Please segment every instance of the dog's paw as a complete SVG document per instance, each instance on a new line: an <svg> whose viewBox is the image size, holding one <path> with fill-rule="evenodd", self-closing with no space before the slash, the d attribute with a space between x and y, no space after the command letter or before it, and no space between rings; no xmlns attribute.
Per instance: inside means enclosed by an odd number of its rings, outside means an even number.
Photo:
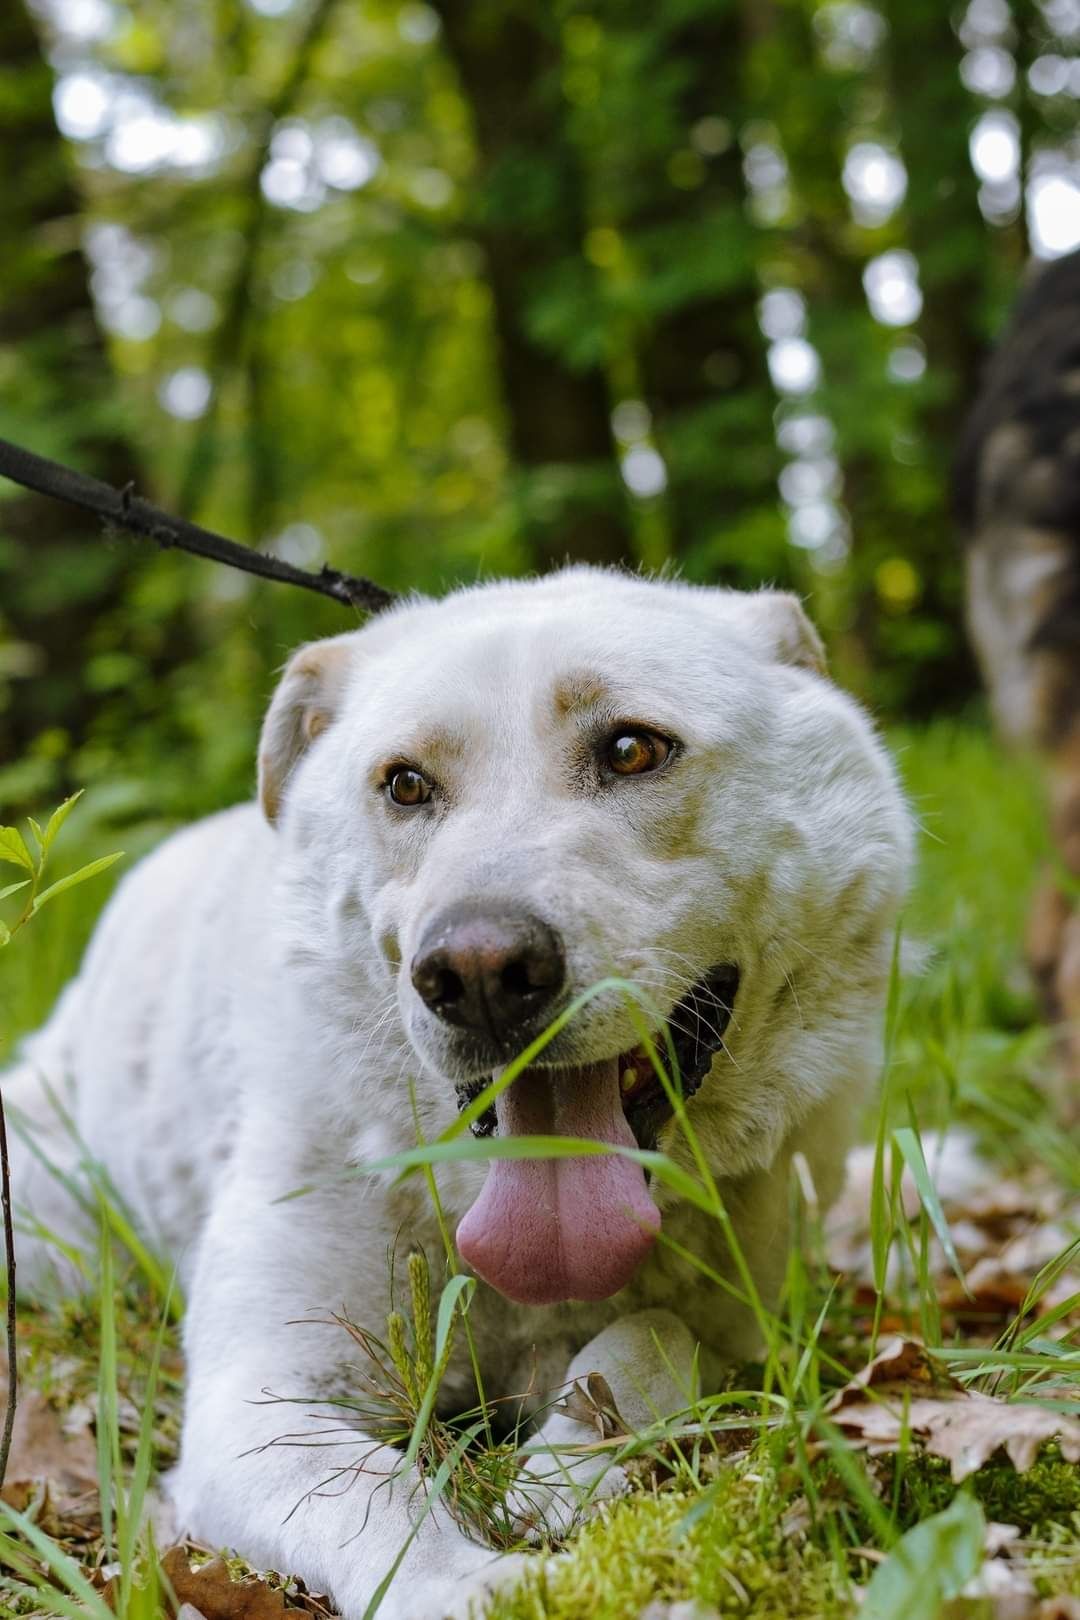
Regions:
<svg viewBox="0 0 1080 1620"><path fill-rule="evenodd" d="M613 1464L583 1468L578 1464L566 1471L551 1455L538 1455L526 1464L506 1500L507 1510L515 1531L525 1540L533 1544L548 1540L557 1542L565 1538L574 1527L595 1513L600 1504L622 1496L629 1488L629 1478L620 1466Z"/></svg>
<svg viewBox="0 0 1080 1620"><path fill-rule="evenodd" d="M416 1620L480 1620L488 1613L492 1600L498 1593L516 1585L529 1570L538 1568L548 1562L534 1554L517 1553L493 1557L479 1568L465 1575L441 1577L427 1577L415 1582L392 1586L385 1608L380 1606L380 1620Z"/></svg>

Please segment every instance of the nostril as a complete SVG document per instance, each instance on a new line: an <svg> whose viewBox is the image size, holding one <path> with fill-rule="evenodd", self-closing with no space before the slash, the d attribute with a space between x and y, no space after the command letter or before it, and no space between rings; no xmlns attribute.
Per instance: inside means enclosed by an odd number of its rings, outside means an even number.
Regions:
<svg viewBox="0 0 1080 1620"><path fill-rule="evenodd" d="M460 975L451 969L444 968L436 971L432 978L429 999L434 1005L449 1006L458 1003L464 999L466 992L465 985Z"/></svg>
<svg viewBox="0 0 1080 1620"><path fill-rule="evenodd" d="M513 997L524 998L537 988L530 976L528 964L522 961L512 961L503 968L500 975L501 986L505 993Z"/></svg>
<svg viewBox="0 0 1080 1620"><path fill-rule="evenodd" d="M556 990L562 981L563 971L560 959L549 960L539 956L525 956L513 959L504 966L499 975L500 986L504 994L515 999L522 1000Z"/></svg>
<svg viewBox="0 0 1080 1620"><path fill-rule="evenodd" d="M433 1010L438 1011L459 1005L466 999L467 989L463 976L445 963L429 958L418 963L413 969L412 978L414 987L424 1002Z"/></svg>
<svg viewBox="0 0 1080 1620"><path fill-rule="evenodd" d="M431 998L445 1008L465 999L465 980L450 967L442 967L436 975L436 992Z"/></svg>

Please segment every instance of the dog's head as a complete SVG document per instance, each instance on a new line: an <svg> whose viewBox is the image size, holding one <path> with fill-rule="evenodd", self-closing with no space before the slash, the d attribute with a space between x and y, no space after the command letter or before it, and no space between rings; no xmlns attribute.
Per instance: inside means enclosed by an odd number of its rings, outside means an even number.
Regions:
<svg viewBox="0 0 1080 1620"><path fill-rule="evenodd" d="M768 1163L792 1125L826 1094L872 1063L893 922L905 880L910 831L889 764L860 711L823 677L822 646L795 598L769 591L746 595L576 568L540 581L465 589L441 602L408 602L360 631L302 649L291 661L265 722L260 754L260 797L283 842L283 921L315 1007L369 1051L375 1023L400 1027L412 1052L397 1095L366 1100L408 1118L407 1080L415 1079L427 1129L439 1127L556 1020L559 1030L478 1127L504 1136L537 1133L683 1150L649 1047L676 1069L693 1124L720 1174ZM499 1161L459 1232L463 1253L509 1295L529 1299L601 1296L622 1285L659 1222L639 1168L625 1157L599 1156L542 1163Z"/></svg>

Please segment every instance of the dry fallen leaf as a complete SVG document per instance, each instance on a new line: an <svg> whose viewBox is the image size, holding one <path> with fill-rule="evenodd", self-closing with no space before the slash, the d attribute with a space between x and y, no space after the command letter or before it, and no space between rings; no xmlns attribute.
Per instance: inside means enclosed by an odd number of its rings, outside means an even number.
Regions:
<svg viewBox="0 0 1080 1620"><path fill-rule="evenodd" d="M928 1421L924 1437L927 1450L950 1461L953 1480L960 1482L981 1467L999 1447L1003 1448L1018 1472L1026 1472L1033 1464L1042 1445L1055 1439L1066 1462L1080 1462L1080 1420L1038 1405L1016 1402L1011 1403L971 1392L943 1405L942 1410Z"/></svg>
<svg viewBox="0 0 1080 1620"><path fill-rule="evenodd" d="M20 1387L7 1470L7 1481L51 1479L68 1492L84 1490L97 1483L96 1445L90 1427L81 1426L68 1431L63 1419L40 1393L23 1382ZM0 1415L4 1410L7 1394L6 1376L0 1376ZM6 1364L0 1371L6 1375Z"/></svg>
<svg viewBox="0 0 1080 1620"><path fill-rule="evenodd" d="M258 1576L234 1581L224 1558L215 1558L193 1571L183 1546L176 1546L165 1552L160 1559L162 1572L167 1577L179 1605L189 1604L200 1612L206 1620L279 1620L286 1607L284 1593L272 1588Z"/></svg>
<svg viewBox="0 0 1080 1620"><path fill-rule="evenodd" d="M625 1435L628 1431L617 1409L611 1387L600 1373L589 1373L585 1382L575 1380L565 1397L551 1409L588 1427L596 1429L601 1440Z"/></svg>
<svg viewBox="0 0 1080 1620"><path fill-rule="evenodd" d="M974 1578L965 1585L960 1596L945 1606L941 1620L996 1620L1034 1620L1038 1612L1038 1597L1034 1583L1026 1571L1011 1565L1004 1559L988 1558Z"/></svg>
<svg viewBox="0 0 1080 1620"><path fill-rule="evenodd" d="M1019 1473L1029 1470L1043 1444L1056 1439L1067 1462L1080 1462L1080 1419L1032 1403L1010 1402L965 1390L943 1381L923 1348L909 1340L891 1339L867 1367L832 1397L827 1410L832 1421L849 1436L862 1442L872 1455L897 1450L905 1433L920 1440L927 1453L949 1460L953 1481L960 1482L986 1463L995 1451L1002 1447Z"/></svg>
<svg viewBox="0 0 1080 1620"><path fill-rule="evenodd" d="M0 1493L0 1500L20 1513L27 1515L46 1534L65 1543L91 1543L101 1535L100 1498L96 1482L82 1490L71 1491L47 1479L17 1479L7 1481Z"/></svg>
<svg viewBox="0 0 1080 1620"><path fill-rule="evenodd" d="M917 1385L923 1389L938 1386L953 1386L948 1374L929 1356L924 1346L916 1341L898 1336L886 1340L871 1361L831 1398L827 1410L834 1413L853 1403L864 1399L867 1390L895 1386L902 1389Z"/></svg>
<svg viewBox="0 0 1080 1620"><path fill-rule="evenodd" d="M1066 1248L1080 1221L1080 1203L1036 1168L1013 1180L1002 1180L999 1167L979 1156L966 1133L949 1131L943 1135L929 1131L923 1135L924 1152L964 1271L966 1288L959 1285L936 1238L931 1241L929 1259L941 1304L962 1318L1010 1319L1022 1304L1038 1271ZM860 1146L849 1155L846 1186L827 1219L828 1259L834 1270L845 1275L857 1290L871 1289L874 1271L870 1226L874 1149ZM1063 1270L1035 1304L1039 1316L1080 1291L1080 1268L1075 1265ZM919 1198L908 1170L902 1182L902 1207L909 1221L918 1216ZM895 1249L889 1265L890 1286L898 1280L903 1269ZM1069 1331L1070 1321L1061 1321L1054 1333Z"/></svg>
<svg viewBox="0 0 1080 1620"><path fill-rule="evenodd" d="M197 1611L205 1620L280 1620L283 1615L300 1611L300 1605L288 1602L284 1591L274 1587L263 1577L253 1575L234 1580L224 1559L217 1557L196 1569L191 1568L188 1552L181 1544L167 1550L160 1558L161 1569L171 1586L180 1610L187 1606ZM328 1606L320 1599L306 1598L302 1607L308 1612L330 1613Z"/></svg>

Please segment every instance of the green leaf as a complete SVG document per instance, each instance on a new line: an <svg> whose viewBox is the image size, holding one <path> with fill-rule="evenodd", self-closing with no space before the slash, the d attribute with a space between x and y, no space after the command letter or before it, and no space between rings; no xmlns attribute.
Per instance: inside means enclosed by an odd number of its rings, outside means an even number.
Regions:
<svg viewBox="0 0 1080 1620"><path fill-rule="evenodd" d="M985 1526L982 1510L972 1497L960 1493L948 1508L917 1525L899 1541L889 1558L876 1569L859 1612L860 1620L938 1620L942 1605L956 1597L964 1585L976 1574L982 1562Z"/></svg>
<svg viewBox="0 0 1080 1620"><path fill-rule="evenodd" d="M437 1318L434 1362L437 1370L445 1357L455 1309L461 1296L460 1308L463 1315L475 1290L476 1279L461 1274L450 1279L442 1293Z"/></svg>
<svg viewBox="0 0 1080 1620"><path fill-rule="evenodd" d="M7 946L10 942L12 935L11 930L2 922L0 922L0 948Z"/></svg>
<svg viewBox="0 0 1080 1620"><path fill-rule="evenodd" d="M123 851L94 860L74 873L69 874L47 888L36 896L32 913L37 913L45 903L75 886L82 883L106 870L123 857Z"/></svg>
<svg viewBox="0 0 1080 1620"><path fill-rule="evenodd" d="M894 934L887 998L882 1069L882 1084L875 1144L871 1190L871 1214L870 1221L873 1275L874 1286L880 1299L885 1287L889 1254L894 1234L885 1171L885 1154L887 1134L889 1079L900 1013L902 981L901 976L901 927L898 921Z"/></svg>
<svg viewBox="0 0 1080 1620"><path fill-rule="evenodd" d="M325 1182L310 1183L286 1193L275 1202L284 1202L309 1194L319 1186L342 1180L390 1171L408 1172L424 1166L453 1162L485 1162L495 1159L563 1159L615 1154L637 1163L670 1186L695 1206L709 1213L716 1214L714 1202L701 1186L681 1167L661 1152L628 1147L593 1139L538 1134L518 1137L446 1140L442 1139L372 1161L362 1163Z"/></svg>
<svg viewBox="0 0 1080 1620"><path fill-rule="evenodd" d="M44 834L38 822L32 816L28 816L28 821L38 847L39 855L43 853L44 849Z"/></svg>
<svg viewBox="0 0 1080 1620"><path fill-rule="evenodd" d="M595 983L582 992L513 1060L459 1113L455 1121L440 1135L439 1142L449 1141L461 1135L494 1103L497 1098L583 1008L599 996L614 990L620 992L630 1005L648 1002L641 988L630 981L616 976L609 976Z"/></svg>
<svg viewBox="0 0 1080 1620"><path fill-rule="evenodd" d="M112 1614L101 1595L95 1591L79 1567L54 1540L37 1526L30 1517L0 1501L0 1525L14 1529L33 1549L50 1574L83 1607L77 1611L62 1592L46 1594L46 1607L55 1613L67 1615L80 1614L91 1616L96 1620L113 1620ZM3 1539L5 1554L10 1548L14 1553L16 1569L25 1557L25 1551L5 1535ZM45 1595L45 1583L32 1566L19 1570L28 1575L36 1586L41 1580L41 1590Z"/></svg>
<svg viewBox="0 0 1080 1620"><path fill-rule="evenodd" d="M15 827L0 826L0 860L18 865L31 872L36 870L34 860L21 834Z"/></svg>
<svg viewBox="0 0 1080 1620"><path fill-rule="evenodd" d="M909 1127L901 1127L894 1131L893 1137L915 1182L921 1202L934 1227L950 1265L960 1281L964 1285L964 1275L955 1248L948 1223L929 1172L920 1140L915 1130Z"/></svg>
<svg viewBox="0 0 1080 1620"><path fill-rule="evenodd" d="M42 857L46 857L55 839L75 805L83 795L84 790L80 789L63 802L53 813L47 825L44 835L40 840L42 845Z"/></svg>
<svg viewBox="0 0 1080 1620"><path fill-rule="evenodd" d="M21 880L0 889L0 901L4 900L12 895L28 886L32 880L28 879Z"/></svg>
<svg viewBox="0 0 1080 1620"><path fill-rule="evenodd" d="M476 1287L476 1279L459 1273L450 1279L441 1295L437 1320L434 1366L415 1421L405 1457L405 1466L410 1467L415 1461L436 1401L440 1379L444 1371L443 1361L452 1324L454 1311L460 1299L463 1311Z"/></svg>

